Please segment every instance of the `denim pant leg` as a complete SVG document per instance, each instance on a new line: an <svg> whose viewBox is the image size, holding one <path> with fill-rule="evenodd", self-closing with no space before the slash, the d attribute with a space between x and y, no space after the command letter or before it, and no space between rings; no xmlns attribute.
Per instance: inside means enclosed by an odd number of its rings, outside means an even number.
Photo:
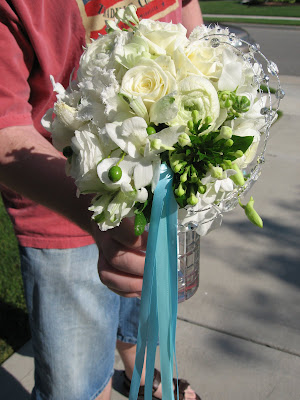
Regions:
<svg viewBox="0 0 300 400"><path fill-rule="evenodd" d="M32 397L36 400L86 400L95 399L107 384L113 373L115 346L119 317L120 298L100 282L97 271L98 250L95 244L76 249L58 250L48 250L28 248L20 248L22 271L26 298L32 334L32 339L35 362L35 386Z"/></svg>
<svg viewBox="0 0 300 400"><path fill-rule="evenodd" d="M117 339L123 342L133 344L137 344L137 338L139 322L140 303L140 299L136 298L128 298L120 297L119 323L117 333Z"/></svg>

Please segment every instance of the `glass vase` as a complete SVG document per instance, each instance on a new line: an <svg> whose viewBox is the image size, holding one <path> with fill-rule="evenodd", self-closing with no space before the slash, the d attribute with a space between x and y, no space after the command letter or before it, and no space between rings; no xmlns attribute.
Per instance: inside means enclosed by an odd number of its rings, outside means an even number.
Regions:
<svg viewBox="0 0 300 400"><path fill-rule="evenodd" d="M178 242L178 303L182 302L188 299L194 295L198 288L199 284L200 251L200 235L197 234L195 230L189 229L182 229L178 228L177 238Z"/></svg>

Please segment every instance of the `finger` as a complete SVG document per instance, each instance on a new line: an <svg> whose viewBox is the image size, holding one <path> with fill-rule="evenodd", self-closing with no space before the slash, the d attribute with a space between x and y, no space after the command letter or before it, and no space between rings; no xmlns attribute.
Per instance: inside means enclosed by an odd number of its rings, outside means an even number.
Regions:
<svg viewBox="0 0 300 400"><path fill-rule="evenodd" d="M144 271L145 257L145 253L141 251L130 251L121 244L111 239L103 243L101 247L102 251L101 252L108 264L121 272L128 274L142 276Z"/></svg>
<svg viewBox="0 0 300 400"><path fill-rule="evenodd" d="M98 271L101 282L105 285L110 289L116 292L120 293L124 296L132 294L140 294L142 290L143 278L142 276L133 275L127 274L115 268L108 264L104 257L100 254L98 265Z"/></svg>
<svg viewBox="0 0 300 400"><path fill-rule="evenodd" d="M134 232L134 218L125 218L119 226L111 230L110 234L113 239L127 247L138 250L146 250L148 232L145 231L142 235L136 236Z"/></svg>
<svg viewBox="0 0 300 400"><path fill-rule="evenodd" d="M117 290L109 289L120 296L128 298L141 298L141 292L135 292L131 293L123 292Z"/></svg>

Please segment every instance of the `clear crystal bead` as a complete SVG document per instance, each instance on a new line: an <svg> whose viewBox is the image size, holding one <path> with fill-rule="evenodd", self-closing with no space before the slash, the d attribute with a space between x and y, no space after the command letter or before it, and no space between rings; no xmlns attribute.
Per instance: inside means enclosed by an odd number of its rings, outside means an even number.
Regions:
<svg viewBox="0 0 300 400"><path fill-rule="evenodd" d="M259 164L264 164L265 163L265 159L264 155L262 155L258 157L257 162Z"/></svg>
<svg viewBox="0 0 300 400"><path fill-rule="evenodd" d="M273 61L269 61L268 63L268 67L267 68L269 73L270 73L274 76L276 76L279 72L279 70L277 66Z"/></svg>
<svg viewBox="0 0 300 400"><path fill-rule="evenodd" d="M249 62L250 63L252 59L252 58L251 54L247 53L248 54L244 54L243 57L243 58L245 62Z"/></svg>
<svg viewBox="0 0 300 400"><path fill-rule="evenodd" d="M241 47L242 45L242 41L239 39L237 39L235 43L236 48L237 47Z"/></svg>
<svg viewBox="0 0 300 400"><path fill-rule="evenodd" d="M254 75L253 78L253 85L255 86L259 86L261 82L261 80L260 76L256 75Z"/></svg>
<svg viewBox="0 0 300 400"><path fill-rule="evenodd" d="M280 100L284 98L285 94L284 90L280 88L281 89L277 89L275 93L275 97Z"/></svg>
<svg viewBox="0 0 300 400"><path fill-rule="evenodd" d="M252 53L254 53L258 51L259 50L256 44L251 45L249 47L249 51Z"/></svg>
<svg viewBox="0 0 300 400"><path fill-rule="evenodd" d="M222 211L224 212L228 212L236 208L238 201L238 199L237 198L233 198L229 200L224 200L222 203Z"/></svg>
<svg viewBox="0 0 300 400"><path fill-rule="evenodd" d="M236 39L236 37L234 33L230 33L229 36L229 40L231 41L235 41Z"/></svg>
<svg viewBox="0 0 300 400"><path fill-rule="evenodd" d="M217 48L220 44L220 40L217 38L212 38L211 41L211 45L213 48Z"/></svg>
<svg viewBox="0 0 300 400"><path fill-rule="evenodd" d="M263 79L267 84L270 80L270 77L267 75L265 75Z"/></svg>
<svg viewBox="0 0 300 400"><path fill-rule="evenodd" d="M194 230L197 229L198 225L197 223L191 222L189 223L187 224L189 225L187 225L190 230Z"/></svg>
<svg viewBox="0 0 300 400"><path fill-rule="evenodd" d="M260 111L261 115L266 115L270 113L270 109L267 107L263 107Z"/></svg>

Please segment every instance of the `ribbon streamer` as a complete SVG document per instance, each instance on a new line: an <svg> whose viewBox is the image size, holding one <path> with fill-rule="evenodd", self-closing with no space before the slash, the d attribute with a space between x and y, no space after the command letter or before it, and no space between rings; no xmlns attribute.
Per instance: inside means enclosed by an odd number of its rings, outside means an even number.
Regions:
<svg viewBox="0 0 300 400"><path fill-rule="evenodd" d="M160 179L154 193L147 245L140 314L135 365L131 383L129 400L137 400L145 356L147 350L145 393L145 400L152 400L152 390L156 349L159 337L160 347L160 356L162 391L163 399L174 400L173 387L173 364L175 352L175 344L178 298L177 257L177 213L178 207L172 189L173 174L170 168L163 164L160 171Z"/></svg>

